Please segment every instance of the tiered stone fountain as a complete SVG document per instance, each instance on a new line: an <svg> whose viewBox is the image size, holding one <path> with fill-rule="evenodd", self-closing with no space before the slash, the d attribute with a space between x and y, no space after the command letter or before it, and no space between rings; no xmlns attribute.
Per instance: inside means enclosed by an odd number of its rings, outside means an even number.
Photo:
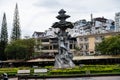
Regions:
<svg viewBox="0 0 120 80"><path fill-rule="evenodd" d="M59 28L60 29L58 33L56 33L56 34L58 38L58 53L55 57L55 63L54 67L57 68L71 68L75 66L75 65L72 60L73 59L73 55L70 51L69 46L69 41L70 35L69 37L68 32L66 32L67 27L68 28L72 28L71 29L74 27L72 23L70 22L68 22L65 20L71 16L64 14L67 12L62 9L58 12L59 14L56 18L60 20L59 22L55 22L52 26L54 28Z"/></svg>

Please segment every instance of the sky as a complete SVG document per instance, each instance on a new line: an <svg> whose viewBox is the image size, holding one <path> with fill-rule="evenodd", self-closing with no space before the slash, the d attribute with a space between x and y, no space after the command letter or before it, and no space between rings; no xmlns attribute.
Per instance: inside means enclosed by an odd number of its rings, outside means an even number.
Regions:
<svg viewBox="0 0 120 80"><path fill-rule="evenodd" d="M12 30L13 26L13 19L16 2L18 5L19 14L20 20L20 25L22 36L22 37L26 36L30 36L31 37L35 30L36 31L43 32L51 27L54 22L58 22L58 20L56 18L57 14L58 16L58 11L61 9L63 9L67 12L65 13L71 16L67 21L74 22L83 19L90 20L90 14L92 13L94 18L97 17L104 17L108 19L113 19L114 21L115 13L120 12L120 0L0 0L0 31L1 29L2 22L3 16L4 11L6 13L7 23L8 33L10 37Z"/></svg>

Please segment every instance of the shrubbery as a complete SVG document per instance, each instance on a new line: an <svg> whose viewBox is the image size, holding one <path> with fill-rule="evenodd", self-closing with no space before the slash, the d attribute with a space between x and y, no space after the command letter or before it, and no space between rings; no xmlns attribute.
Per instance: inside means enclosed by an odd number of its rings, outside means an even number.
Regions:
<svg viewBox="0 0 120 80"><path fill-rule="evenodd" d="M120 74L120 65L85 65L83 66L76 66L75 68L61 69L56 69L52 66L47 66L43 68L47 68L48 70L48 72L44 75L47 76L58 76L63 75L61 76L68 75L86 75L87 73L90 74L112 74L110 73L115 74L117 74L115 73ZM25 69L29 69L31 73L29 74L32 75L34 74L34 68L26 67L20 67L18 68L0 68L0 75L3 75L1 74L6 73L11 76L12 75L16 75L18 70ZM40 74L39 74L39 76L44 76Z"/></svg>
<svg viewBox="0 0 120 80"><path fill-rule="evenodd" d="M101 41L103 42L99 43L96 47L95 45L95 49L98 53L99 52L103 55L120 55L120 35L116 35L118 36L114 36L106 38L103 40Z"/></svg>
<svg viewBox="0 0 120 80"><path fill-rule="evenodd" d="M18 68L0 68L0 75L4 74L2 73L7 73L7 74L12 76L17 74L17 72Z"/></svg>
<svg viewBox="0 0 120 80"><path fill-rule="evenodd" d="M120 73L120 66L118 65L85 65L81 67L77 66L75 68L71 69L54 69L49 72L49 74L53 75L57 75L60 74L58 75L65 74L87 74L85 73L90 72L90 74L98 74L96 73L102 74L100 73L104 74L103 73L107 74L112 73Z"/></svg>

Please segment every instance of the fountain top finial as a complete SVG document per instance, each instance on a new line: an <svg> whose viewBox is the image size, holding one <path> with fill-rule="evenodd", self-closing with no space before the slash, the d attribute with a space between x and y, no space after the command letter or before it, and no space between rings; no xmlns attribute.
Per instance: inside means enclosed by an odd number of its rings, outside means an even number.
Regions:
<svg viewBox="0 0 120 80"><path fill-rule="evenodd" d="M63 9L62 9L57 13L61 14L65 14L67 12Z"/></svg>
<svg viewBox="0 0 120 80"><path fill-rule="evenodd" d="M56 18L62 21L64 21L71 16L64 14L67 12L63 9L62 9L58 12L59 14Z"/></svg>
<svg viewBox="0 0 120 80"><path fill-rule="evenodd" d="M64 31L68 28L72 28L71 29L74 27L72 23L64 20L66 20L66 19L70 17L71 16L64 14L67 12L63 9L62 9L58 12L59 14L56 18L60 20L59 22L55 22L52 26L54 28L60 28L60 30Z"/></svg>

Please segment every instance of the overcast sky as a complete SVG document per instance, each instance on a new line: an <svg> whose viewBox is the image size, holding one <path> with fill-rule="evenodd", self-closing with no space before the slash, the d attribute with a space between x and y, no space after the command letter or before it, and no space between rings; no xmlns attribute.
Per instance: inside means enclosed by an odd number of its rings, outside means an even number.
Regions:
<svg viewBox="0 0 120 80"><path fill-rule="evenodd" d="M13 16L16 3L18 4L18 7L20 19L21 30L22 32L22 36L30 36L32 35L34 31L39 31L43 32L49 28L51 27L54 22L59 21L55 18L58 14L58 11L61 9L63 9L67 11L66 15L67 14L71 16L68 20L69 21L74 22L81 19L85 19L90 20L90 15L92 12L94 18L95 17L100 17L104 16L106 18L115 20L114 19L114 17L116 12L120 12L120 0L0 0L0 29L1 31L1 27L3 15L4 11L6 13L8 28L9 37L11 35L11 31L13 27L12 25L13 23Z"/></svg>

